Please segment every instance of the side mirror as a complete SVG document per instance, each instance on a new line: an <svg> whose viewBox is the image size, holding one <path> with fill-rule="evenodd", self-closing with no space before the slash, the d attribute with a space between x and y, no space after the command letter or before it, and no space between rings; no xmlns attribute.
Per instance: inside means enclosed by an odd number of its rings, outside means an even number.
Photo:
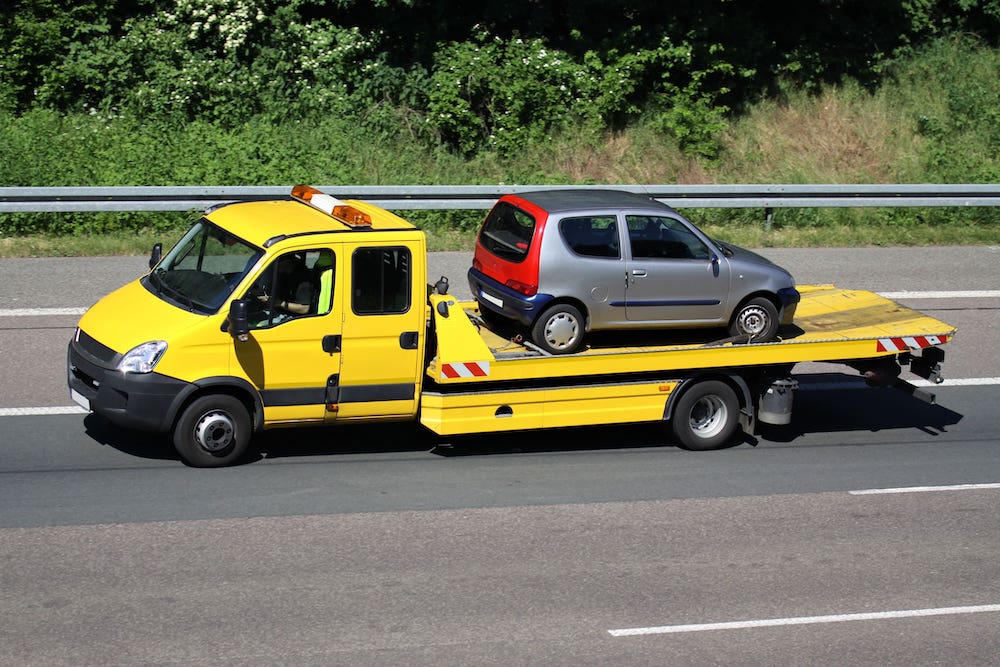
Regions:
<svg viewBox="0 0 1000 667"><path fill-rule="evenodd" d="M162 253L163 247L162 243L156 243L153 247L151 253L149 261L149 268L152 269L158 264L162 257Z"/></svg>
<svg viewBox="0 0 1000 667"><path fill-rule="evenodd" d="M249 323L247 301L239 299L231 301L227 324L227 330L234 339L243 342L248 341L250 328Z"/></svg>

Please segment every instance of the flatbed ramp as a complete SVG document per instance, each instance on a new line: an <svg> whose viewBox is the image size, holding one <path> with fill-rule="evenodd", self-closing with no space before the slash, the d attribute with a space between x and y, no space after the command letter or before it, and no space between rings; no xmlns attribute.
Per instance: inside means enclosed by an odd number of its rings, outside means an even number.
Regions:
<svg viewBox="0 0 1000 667"><path fill-rule="evenodd" d="M549 356L487 329L476 316L475 302L459 302L449 296L433 296L438 340L437 355L428 366L426 375L439 384L519 381L583 376L789 364L804 362L868 359L945 344L956 332L955 327L869 291L843 289L830 285L800 285L801 299L792 325L782 330L780 340L767 343L704 340L705 331L684 331L685 342L605 346L600 342L577 354ZM648 340L647 334L622 333L621 341ZM678 341L678 333L662 332L663 340Z"/></svg>

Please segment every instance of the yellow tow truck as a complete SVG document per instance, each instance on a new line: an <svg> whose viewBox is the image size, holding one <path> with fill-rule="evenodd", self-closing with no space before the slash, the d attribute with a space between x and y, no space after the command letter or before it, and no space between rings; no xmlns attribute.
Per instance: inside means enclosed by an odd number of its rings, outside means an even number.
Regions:
<svg viewBox="0 0 1000 667"><path fill-rule="evenodd" d="M491 331L473 303L449 296L446 278L428 286L424 234L404 219L366 202L337 199L309 186L295 186L289 199L227 204L206 212L168 253L154 246L148 274L103 298L83 315L68 348L68 384L73 401L121 426L171 436L179 455L192 466L211 467L235 463L245 456L254 433L269 428L379 421L417 421L439 436L635 422L666 422L677 444L692 450L720 448L759 423L788 424L796 382L790 373L796 363L824 361L848 363L874 383L899 385L931 401L933 396L899 379L902 363L915 375L940 382L943 346L956 332L951 326L872 293L819 285L803 286L793 326L776 342L716 341L644 338L629 345L596 343L576 354L551 356L508 332Z"/></svg>

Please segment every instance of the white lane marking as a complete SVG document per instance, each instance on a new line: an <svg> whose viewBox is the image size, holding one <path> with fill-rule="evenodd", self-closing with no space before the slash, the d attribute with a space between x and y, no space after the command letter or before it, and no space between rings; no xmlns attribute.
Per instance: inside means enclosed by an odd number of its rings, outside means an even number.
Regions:
<svg viewBox="0 0 1000 667"><path fill-rule="evenodd" d="M878 292L881 296L891 299L939 299L962 298L1000 298L1000 290L957 290L953 291L908 291L886 292Z"/></svg>
<svg viewBox="0 0 1000 667"><path fill-rule="evenodd" d="M922 379L910 381L913 385L930 387L939 386L974 386L993 385L1000 384L1000 377L986 377L984 378L964 378L950 379L946 378L943 383L938 384Z"/></svg>
<svg viewBox="0 0 1000 667"><path fill-rule="evenodd" d="M977 490L990 489L1000 489L1000 483L981 483L977 484L965 484L934 486L922 486L889 488L856 490L848 491L852 495L870 495L889 494L912 493L947 491Z"/></svg>
<svg viewBox="0 0 1000 667"><path fill-rule="evenodd" d="M70 406L6 408L0 408L0 417L8 416L52 415L69 414L84 414L88 412L78 406ZM803 382L800 386L800 390L812 391L825 390L856 389L869 389L862 378L833 382ZM925 380L909 380L913 385L932 387L1000 385L1000 377L984 378L947 379L941 384L935 384Z"/></svg>
<svg viewBox="0 0 1000 667"><path fill-rule="evenodd" d="M88 412L81 407L75 406L35 407L9 408L0 408L0 417L17 416L33 416L56 415L81 414L88 414Z"/></svg>
<svg viewBox="0 0 1000 667"><path fill-rule="evenodd" d="M943 383L938 384L922 379L907 379L911 384L922 387L976 386L1000 385L1000 377L986 377L982 378L969 378L945 379ZM861 389L868 388L862 377L845 379L841 381L825 382L812 382L804 381L800 383L800 390L812 391L816 390Z"/></svg>
<svg viewBox="0 0 1000 667"><path fill-rule="evenodd" d="M881 296L891 299L942 299L965 298L1000 298L1000 290L954 290L952 291L910 291L878 292ZM85 313L88 308L80 307L58 307L56 308L16 308L0 309L0 317L37 316L81 315Z"/></svg>
<svg viewBox="0 0 1000 667"><path fill-rule="evenodd" d="M68 307L64 308L26 308L0 309L0 317L46 316L74 315L76 316L83 315L88 308Z"/></svg>
<svg viewBox="0 0 1000 667"><path fill-rule="evenodd" d="M749 620L729 622L678 625L638 628L614 629L607 632L613 636L618 637L658 634L671 634L718 630L727 630L783 626L833 623L855 621L878 620L995 612L1000 611L1000 603L990 605L950 607L924 609L861 613L841 614L818 616Z"/></svg>

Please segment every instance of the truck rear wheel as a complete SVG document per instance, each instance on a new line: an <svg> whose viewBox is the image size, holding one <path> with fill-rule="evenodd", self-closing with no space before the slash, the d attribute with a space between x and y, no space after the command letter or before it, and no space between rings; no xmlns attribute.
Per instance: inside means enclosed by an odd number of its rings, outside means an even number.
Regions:
<svg viewBox="0 0 1000 667"><path fill-rule="evenodd" d="M251 420L247 409L240 400L232 396L219 394L199 397L182 412L173 432L173 440L176 451L192 467L219 467L229 465L241 459L246 453L251 437Z"/></svg>
<svg viewBox="0 0 1000 667"><path fill-rule="evenodd" d="M682 395L674 409L671 424L673 432L681 447L689 450L702 451L720 448L728 444L739 426L739 402L733 389L725 383L717 380L707 380L698 383L691 387Z"/></svg>

